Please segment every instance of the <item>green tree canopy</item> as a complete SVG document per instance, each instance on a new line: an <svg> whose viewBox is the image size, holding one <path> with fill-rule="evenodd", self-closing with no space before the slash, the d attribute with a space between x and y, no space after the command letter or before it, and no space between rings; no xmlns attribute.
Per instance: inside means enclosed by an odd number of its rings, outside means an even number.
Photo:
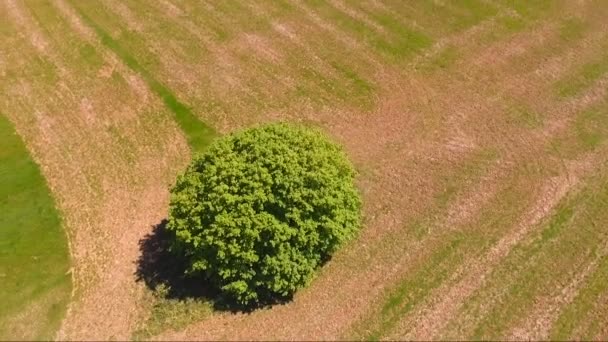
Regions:
<svg viewBox="0 0 608 342"><path fill-rule="evenodd" d="M344 242L355 235L360 226L360 198L353 181L355 172L345 153L339 146L331 142L319 131L281 123L265 125L226 136L215 141L204 154L197 155L184 173L180 175L171 191L170 213L167 228L174 233L173 250L188 261L188 274L201 274L227 297L242 305L249 306L287 297L310 281L316 269Z"/></svg>

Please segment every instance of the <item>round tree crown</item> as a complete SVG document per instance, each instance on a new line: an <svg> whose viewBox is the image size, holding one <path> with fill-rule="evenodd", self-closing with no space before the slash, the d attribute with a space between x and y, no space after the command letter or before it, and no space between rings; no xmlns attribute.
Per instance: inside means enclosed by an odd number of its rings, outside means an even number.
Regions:
<svg viewBox="0 0 608 342"><path fill-rule="evenodd" d="M197 155L172 188L168 229L174 232L173 249L187 258L190 273L203 275L224 294L242 305L250 305L287 297L310 281L316 269L345 241L354 236L360 225L360 198L354 183L355 172L345 153L339 146L331 142L319 131L281 123L261 126L226 136L215 141L204 154Z"/></svg>

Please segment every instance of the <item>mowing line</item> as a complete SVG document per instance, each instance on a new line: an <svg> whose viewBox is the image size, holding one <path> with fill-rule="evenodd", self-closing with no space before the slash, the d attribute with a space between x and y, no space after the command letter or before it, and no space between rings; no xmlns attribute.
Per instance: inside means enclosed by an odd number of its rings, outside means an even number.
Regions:
<svg viewBox="0 0 608 342"><path fill-rule="evenodd" d="M517 225L518 229L503 238L485 254L469 264L462 264L456 274L467 274L455 285L450 286L447 293L435 305L421 313L422 317L407 335L409 339L436 339L438 333L446 327L450 319L460 307L464 301L483 285L484 281L489 275L493 269L510 251L513 246L519 243L538 222L557 204L575 182L575 180L564 178L566 179L551 180L541 192L536 205L527 213L523 215L523 220Z"/></svg>
<svg viewBox="0 0 608 342"><path fill-rule="evenodd" d="M423 318L418 332L414 330L414 338L423 336L428 339L430 335L423 334L440 328L437 325L444 325L448 324L441 319L437 320L434 314L442 314L442 317L449 318L451 310L457 310L459 303L475 291L476 286L464 281L459 283L459 287L451 291L444 300L449 306L441 308L441 305L434 311L427 313L429 318L425 319ZM566 107L564 113L564 118L560 120L560 123L549 128L545 133L549 136L555 135L564 129L567 124L572 120L572 115L566 115L581 109L598 100L601 95L602 97L605 90L604 84L600 83L593 90L581 97L571 100ZM495 254L498 259L502 258L514 244L513 241L519 241L522 236L517 235L513 235L515 238L509 243L501 243L505 246L495 248L497 251L490 251L491 255ZM540 220L543 215L537 217L533 216L528 222L522 221L522 225L530 227ZM472 283L482 281L483 277L476 273L467 277ZM368 336L372 339L378 338L383 335L377 332ZM564 188L558 192L557 198L561 197L565 192ZM431 329L426 329L425 324L431 324ZM393 323L389 321L385 328L390 327ZM486 273L492 269L488 265ZM453 297L453 300L448 298ZM463 291L458 290L461 288Z"/></svg>
<svg viewBox="0 0 608 342"><path fill-rule="evenodd" d="M600 225L592 224L595 219L605 220L605 210L601 210L605 204L607 191L605 175L600 173L603 179L598 185L594 176L578 195L569 197L561 203L556 213L546 225L526 243L520 244L498 270L492 280L493 287L499 287L502 293L497 296L494 291L485 292L476 298L482 307L489 306L478 322L470 338L479 339L502 337L519 339L524 337L506 335L509 329L521 322L522 317L528 317L530 310L534 310L534 305L548 296L555 297L563 290L560 279L568 277L565 273L571 274L580 272L580 260L584 260L592 253L596 253L601 241L596 234L602 230ZM574 246L586 246L578 249ZM488 304L487 297L492 298Z"/></svg>
<svg viewBox="0 0 608 342"><path fill-rule="evenodd" d="M52 49L49 49L49 45L37 23L29 15L28 16L15 0L7 0L5 3L10 18L11 16L17 24L22 27L24 33L26 33L32 46L36 49L39 54L51 61L60 74L64 77L66 76L66 69L61 60Z"/></svg>
<svg viewBox="0 0 608 342"><path fill-rule="evenodd" d="M410 263L410 276L395 280L392 289L384 289L390 294L377 314L382 318L376 323L372 315L368 315L372 319L359 322L355 327L355 334L347 338L358 335L368 340L376 340L384 337L398 322L402 317L427 298L433 289L441 285L449 276L453 263L462 257L463 245L469 245L473 239L467 238L462 229L455 228L465 225L477 215L477 208L466 208L470 203L463 198L476 202L481 208L497 195L499 189L488 190L497 180L505 176L505 170L497 164L495 155L486 151L480 151L462 169L451 176L444 186L445 190L436 197L436 209L431 210L416 222L412 223L410 228L419 239L429 235L434 227L450 227L439 232L441 238L431 239L425 242L426 247L420 246L420 250L416 249L414 253L422 257L414 264ZM426 257L424 251L430 249L430 241L442 241L433 249L436 251ZM478 185L471 187L474 182L464 185L459 184L464 178L479 181ZM484 196L474 196L485 191ZM443 213L440 218L435 218L439 213ZM430 263L436 268L428 268ZM461 215L454 215L455 212L461 212Z"/></svg>
<svg viewBox="0 0 608 342"><path fill-rule="evenodd" d="M550 331L560 317L560 313L564 307L568 306L572 303L584 286L598 269L602 260L605 260L608 253L608 243L605 243L587 265L573 277L569 284L560 290L560 294L551 298L547 301L542 300L537 302L532 310L532 314L528 316L523 326L517 327L509 334L510 338L518 340L534 340L557 339L549 337ZM562 336L562 340L568 339Z"/></svg>
<svg viewBox="0 0 608 342"><path fill-rule="evenodd" d="M563 308L559 311L559 316L552 326L549 339L554 340L589 339L597 339L588 334L584 337L581 327L584 329L587 328L587 333L592 333L594 321L597 322L597 317L601 317L601 313L594 312L598 305L602 306L601 297L608 295L608 257L604 254L600 259L595 271L589 276L584 285L578 292L575 298ZM603 306L604 312L608 306ZM583 323L587 320L588 324Z"/></svg>
<svg viewBox="0 0 608 342"><path fill-rule="evenodd" d="M597 60L585 64L581 67L573 74L557 82L555 86L557 94L561 97L571 97L579 94L583 91L587 89L596 82L601 79L604 75L608 73L608 55L604 52ZM608 46L608 44L604 44L604 46Z"/></svg>
<svg viewBox="0 0 608 342"><path fill-rule="evenodd" d="M106 32L90 17L72 1L68 0L76 11L87 25L92 28L100 39L101 43L116 54L126 65L141 76L147 84L150 89L160 97L167 108L173 113L176 120L186 136L188 143L194 152L199 152L204 151L214 138L216 134L212 128L202 121L191 111L189 107L180 101L169 88L159 81L139 63L135 57L134 57Z"/></svg>

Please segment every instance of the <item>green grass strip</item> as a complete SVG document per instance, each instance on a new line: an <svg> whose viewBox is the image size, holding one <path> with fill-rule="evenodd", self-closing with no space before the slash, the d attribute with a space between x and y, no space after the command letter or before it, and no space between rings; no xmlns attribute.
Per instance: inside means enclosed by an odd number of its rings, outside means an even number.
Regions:
<svg viewBox="0 0 608 342"><path fill-rule="evenodd" d="M455 234L444 246L433 253L429 258L426 264L410 277L404 279L388 297L381 310L380 315L380 324L365 335L364 339L368 341L377 341L384 337L394 328L401 318L411 311L414 307L425 299L431 291L439 286L449 275L451 269L455 267L454 263L460 259L455 256L460 246L464 241L463 235Z"/></svg>
<svg viewBox="0 0 608 342"><path fill-rule="evenodd" d="M608 72L608 54L605 54L596 61L585 64L575 73L557 82L556 86L557 92L560 97L572 97L580 94L584 91L589 88L604 75Z"/></svg>
<svg viewBox="0 0 608 342"><path fill-rule="evenodd" d="M69 274L70 260L67 239L53 199L36 163L32 160L25 146L6 117L0 113L0 185L0 340L15 339L41 339L45 340L53 338L65 313L71 290L71 278Z"/></svg>
<svg viewBox="0 0 608 342"><path fill-rule="evenodd" d="M216 134L213 128L201 121L190 109L190 108L179 100L170 89L157 79L137 61L137 59L133 56L77 6L72 2L73 6L84 21L94 30L101 40L102 44L111 50L130 68L144 79L152 91L158 95L162 100L167 108L174 113L175 119L185 134L188 142L194 152L199 152L204 150L211 142L214 138Z"/></svg>
<svg viewBox="0 0 608 342"><path fill-rule="evenodd" d="M571 159L583 153L593 152L603 144L608 138L608 109L608 101L603 101L595 106L579 113L576 116L573 127L566 135L558 137L551 142L551 151L563 158Z"/></svg>
<svg viewBox="0 0 608 342"><path fill-rule="evenodd" d="M604 257L600 262L597 271L591 275L585 285L579 292L575 299L563 309L556 323L553 327L550 337L551 340L564 340L581 339L574 334L575 330L580 326L585 326L585 322L593 321L596 313L593 312L594 307L600 303L600 297L608 292L608 258ZM592 335L583 339L593 339Z"/></svg>
<svg viewBox="0 0 608 342"><path fill-rule="evenodd" d="M378 52L388 58L393 62L397 62L410 57L422 49L429 47L432 43L432 39L423 33L408 27L398 20L387 14L382 14L370 13L373 20L390 32L389 37L386 37L379 33L367 23L352 17L330 4L323 1L315 0L308 1L309 5L323 17L334 23L344 31L349 32L360 39L366 42Z"/></svg>
<svg viewBox="0 0 608 342"><path fill-rule="evenodd" d="M498 5L507 7L515 11L521 16L525 18L532 19L538 19L543 16L548 14L552 8L557 2L549 0L530 0L526 1L512 0L502 0L498 1Z"/></svg>

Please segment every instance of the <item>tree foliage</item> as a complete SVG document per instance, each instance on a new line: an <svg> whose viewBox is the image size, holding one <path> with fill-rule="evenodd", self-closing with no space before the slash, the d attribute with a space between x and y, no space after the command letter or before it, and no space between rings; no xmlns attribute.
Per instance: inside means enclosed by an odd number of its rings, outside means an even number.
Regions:
<svg viewBox="0 0 608 342"><path fill-rule="evenodd" d="M167 228L174 233L173 249L188 261L188 273L202 275L230 299L242 305L249 306L289 296L309 282L317 268L345 241L354 236L360 225L360 197L353 183L355 172L342 149L317 131L287 124L271 124L247 130L216 140L204 154L197 155L184 173L180 176L171 191L170 213Z"/></svg>

